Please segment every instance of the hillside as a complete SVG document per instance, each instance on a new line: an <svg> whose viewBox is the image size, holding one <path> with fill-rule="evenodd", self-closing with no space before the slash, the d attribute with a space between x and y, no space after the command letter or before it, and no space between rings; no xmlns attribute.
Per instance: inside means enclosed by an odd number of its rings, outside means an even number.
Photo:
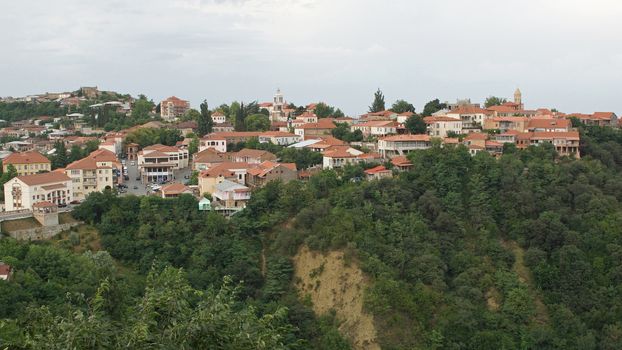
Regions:
<svg viewBox="0 0 622 350"><path fill-rule="evenodd" d="M200 346L203 336L229 344L244 339L244 330L251 329L250 342L221 348L250 349L270 338L265 348L312 349L619 349L622 337L622 207L622 138L618 130L584 129L583 159L559 158L551 147L544 145L523 150L510 150L497 160L484 152L472 157L464 147L437 147L409 154L414 169L380 181L351 182L342 180L337 172L323 171L306 182L272 183L254 192L247 209L228 221L213 213L198 212L196 199L188 195L175 199L94 194L74 211L74 216L99 230L96 247L108 252L93 253L36 243L19 243L6 239L0 240L0 259L18 267L14 280L0 283L1 304L12 306L1 310L0 342L19 348L35 348L30 340L37 339L67 347L96 348L103 343L113 348L126 338L137 345L156 344L189 348ZM88 346L82 346L88 338L79 335L99 333ZM221 319L235 317L237 323L222 323ZM208 333L212 327L224 327L222 332ZM123 271L104 267L123 265Z"/></svg>

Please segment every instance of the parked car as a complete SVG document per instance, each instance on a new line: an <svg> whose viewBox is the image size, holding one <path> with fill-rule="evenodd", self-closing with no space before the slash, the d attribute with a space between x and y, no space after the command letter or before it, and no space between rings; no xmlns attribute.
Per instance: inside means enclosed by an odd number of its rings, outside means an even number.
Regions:
<svg viewBox="0 0 622 350"><path fill-rule="evenodd" d="M133 186L133 189L136 190L138 189L138 186Z"/></svg>
<svg viewBox="0 0 622 350"><path fill-rule="evenodd" d="M138 177L136 177L135 181L136 179L136 181L140 181L141 179L139 175Z"/></svg>
<svg viewBox="0 0 622 350"><path fill-rule="evenodd" d="M67 204L63 203L59 203L57 206L60 208L68 207L67 206Z"/></svg>
<svg viewBox="0 0 622 350"><path fill-rule="evenodd" d="M129 176L128 175L124 175L124 179L125 181L129 181Z"/></svg>
<svg viewBox="0 0 622 350"><path fill-rule="evenodd" d="M136 165L135 161L131 161L130 164L131 166L135 166Z"/></svg>
<svg viewBox="0 0 622 350"><path fill-rule="evenodd" d="M79 200L74 200L69 203L71 204L79 204L82 202Z"/></svg>
<svg viewBox="0 0 622 350"><path fill-rule="evenodd" d="M191 177L189 175L185 175L184 178L184 179L188 179Z"/></svg>

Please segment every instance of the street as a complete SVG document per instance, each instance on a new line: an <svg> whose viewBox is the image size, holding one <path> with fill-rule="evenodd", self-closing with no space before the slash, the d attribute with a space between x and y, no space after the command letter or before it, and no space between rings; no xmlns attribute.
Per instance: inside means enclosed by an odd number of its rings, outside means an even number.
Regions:
<svg viewBox="0 0 622 350"><path fill-rule="evenodd" d="M127 185L127 192L119 194L122 195L126 195L131 194L139 196L147 195L154 193L147 186L148 184L141 182L139 178L139 172L137 164L133 165L132 166L130 162L126 162L128 170L128 175L129 179L124 181L124 184ZM184 183L188 181L184 176L190 176L192 172L191 170L191 166L181 169L175 170L174 179L171 183L179 182L180 183Z"/></svg>

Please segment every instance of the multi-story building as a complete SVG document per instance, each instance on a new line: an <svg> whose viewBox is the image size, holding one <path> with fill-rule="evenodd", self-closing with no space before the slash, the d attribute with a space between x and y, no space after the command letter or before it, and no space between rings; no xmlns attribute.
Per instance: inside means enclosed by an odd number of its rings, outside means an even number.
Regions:
<svg viewBox="0 0 622 350"><path fill-rule="evenodd" d="M323 118L319 119L317 123L309 123L298 126L294 129L296 135L300 136L302 138L306 138L312 136L330 135L332 130L336 128L336 126L331 118Z"/></svg>
<svg viewBox="0 0 622 350"><path fill-rule="evenodd" d="M17 172L18 176L34 174L51 170L51 161L46 157L35 151L26 151L28 152L14 153L11 154L3 160L3 172L7 172L9 165L13 165Z"/></svg>
<svg viewBox="0 0 622 350"><path fill-rule="evenodd" d="M138 167L142 183L155 182L164 182L173 180L174 176L174 171L187 167L189 163L189 151L178 147L156 144L145 148L138 153Z"/></svg>
<svg viewBox="0 0 622 350"><path fill-rule="evenodd" d="M281 163L266 161L259 164L254 168L248 170L248 174L246 184L251 187L261 187L273 180L279 180L285 183L297 179L298 175L296 165L295 163Z"/></svg>
<svg viewBox="0 0 622 350"><path fill-rule="evenodd" d="M183 100L175 96L172 96L160 102L160 112L161 116L164 120L171 121L183 115L190 109L190 105L189 101Z"/></svg>
<svg viewBox="0 0 622 350"><path fill-rule="evenodd" d="M223 153L227 151L227 145L241 142L245 142L253 138L258 138L263 132L214 132L202 138L199 145L199 152L209 148L215 149L219 152Z"/></svg>
<svg viewBox="0 0 622 350"><path fill-rule="evenodd" d="M540 145L546 143L552 144L560 156L573 156L578 159L580 156L579 150L580 136L578 131L571 131L569 132L530 132L519 134L516 137L517 148L525 148L531 145Z"/></svg>
<svg viewBox="0 0 622 350"><path fill-rule="evenodd" d="M477 107L467 106L461 106L447 113L448 117L460 119L462 121L462 125L463 133L468 133L478 129L481 130L485 122L488 118L492 116L492 113L486 110Z"/></svg>
<svg viewBox="0 0 622 350"><path fill-rule="evenodd" d="M455 118L444 116L432 116L428 117L425 117L424 120L427 125L428 134L431 136L443 138L447 137L448 135L452 133L457 135L462 133L462 120L459 118Z"/></svg>
<svg viewBox="0 0 622 350"><path fill-rule="evenodd" d="M62 204L67 204L73 200L73 190L71 178L62 172L56 171L31 175L19 176L10 180L4 185L5 207L5 211L28 210L32 210L34 204L46 201L57 205Z"/></svg>
<svg viewBox="0 0 622 350"><path fill-rule="evenodd" d="M497 117L489 118L485 121L484 125L484 129L489 130L496 129L503 133L509 130L514 130L520 132L524 132L529 121L529 119L525 117L520 117L510 116L508 117Z"/></svg>
<svg viewBox="0 0 622 350"><path fill-rule="evenodd" d="M92 152L89 156L69 164L64 170L65 174L71 178L73 189L73 197L77 200L83 200L92 192L101 191L112 188L117 180L117 174L121 166L114 152L104 149L99 149Z"/></svg>
<svg viewBox="0 0 622 350"><path fill-rule="evenodd" d="M260 143L272 143L276 145L287 146L295 143L300 141L300 136L291 133L279 131L269 131L263 133L259 135L258 139Z"/></svg>
<svg viewBox="0 0 622 350"><path fill-rule="evenodd" d="M353 131L358 130L362 132L363 136L367 137L370 136L384 136L397 133L397 128L400 123L390 120L392 121L370 121L362 123L354 124L349 128Z"/></svg>
<svg viewBox="0 0 622 350"><path fill-rule="evenodd" d="M569 119L547 118L533 118L529 120L527 126L527 130L534 132L566 132L571 130L571 123Z"/></svg>
<svg viewBox="0 0 622 350"><path fill-rule="evenodd" d="M565 117L570 118L577 118L583 123L587 125L605 126L618 127L618 117L615 113L611 112L596 112L592 114L582 114L576 113L570 114Z"/></svg>
<svg viewBox="0 0 622 350"><path fill-rule="evenodd" d="M410 134L403 135L394 135L378 139L378 150L383 157L388 158L398 155L403 155L412 151L426 149L431 147L431 138L429 135L419 134L414 135Z"/></svg>

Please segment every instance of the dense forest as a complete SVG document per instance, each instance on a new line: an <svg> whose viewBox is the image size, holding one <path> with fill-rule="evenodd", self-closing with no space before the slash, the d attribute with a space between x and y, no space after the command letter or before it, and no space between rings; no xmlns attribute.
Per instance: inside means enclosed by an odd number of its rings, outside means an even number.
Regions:
<svg viewBox="0 0 622 350"><path fill-rule="evenodd" d="M336 171L323 171L306 182L272 183L254 192L247 209L229 220L214 213L198 212L196 199L187 195L176 199L118 197L111 192L93 194L73 212L75 217L98 228L103 251L78 255L51 243L20 243L7 239L0 240L0 259L15 266L18 272L10 282L0 282L1 319L0 343L16 349L37 349L53 343L56 348L94 348L350 349L347 339L338 333L339 320L331 313L317 318L307 300L299 297L294 284L292 258L303 245L315 251L343 251L359 265L371 282L365 291L365 310L373 316L382 349L622 349L622 134L617 130L580 126L582 137L582 159L559 158L549 144L522 150L508 147L498 160L483 152L472 158L463 146L430 149L409 154L414 169L380 181L352 182Z"/></svg>

